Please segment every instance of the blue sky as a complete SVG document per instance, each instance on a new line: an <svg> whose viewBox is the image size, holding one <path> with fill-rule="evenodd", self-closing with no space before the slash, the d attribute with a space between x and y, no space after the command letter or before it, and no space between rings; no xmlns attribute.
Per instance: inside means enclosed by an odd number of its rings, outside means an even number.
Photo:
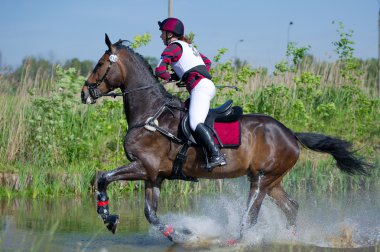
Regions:
<svg viewBox="0 0 380 252"><path fill-rule="evenodd" d="M247 61L254 67L262 66L270 68L284 58L288 39L300 46L311 46L310 53L322 60L331 60L336 59L332 42L339 40L337 24L331 24L334 20L343 22L347 30L354 30L353 39L355 43L355 56L364 59L378 57L378 18L379 4L378 0L260 0L173 0L173 16L180 18L185 23L185 33L192 32L196 34L195 41L201 51L210 58L216 55L217 50L224 47L229 50L222 59L226 60L236 56ZM19 66L23 58L31 55L57 61L62 61L76 57L82 60L87 59L97 61L106 48L104 41L104 33L108 33L112 41L122 38L132 40L134 36L147 32L152 35L152 42L137 51L145 56L159 57L164 47L159 36L157 21L166 18L168 14L168 0L67 0L63 1L51 0L0 0L0 41L1 65ZM291 20L293 25L289 26Z"/></svg>

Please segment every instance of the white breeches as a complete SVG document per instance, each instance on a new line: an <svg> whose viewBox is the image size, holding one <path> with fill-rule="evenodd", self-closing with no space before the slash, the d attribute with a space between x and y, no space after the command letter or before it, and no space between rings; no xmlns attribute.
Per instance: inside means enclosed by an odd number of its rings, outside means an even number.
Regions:
<svg viewBox="0 0 380 252"><path fill-rule="evenodd" d="M190 125L191 129L194 131L199 123L204 123L208 113L210 107L210 103L214 96L216 92L215 87L212 81L206 78L204 78L191 90L190 97L189 115Z"/></svg>

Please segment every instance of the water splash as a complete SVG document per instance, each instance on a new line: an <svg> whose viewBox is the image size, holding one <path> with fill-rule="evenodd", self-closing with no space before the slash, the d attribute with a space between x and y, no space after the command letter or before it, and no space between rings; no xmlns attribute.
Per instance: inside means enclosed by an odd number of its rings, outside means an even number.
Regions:
<svg viewBox="0 0 380 252"><path fill-rule="evenodd" d="M286 218L279 208L266 197L260 211L257 224L247 229L241 242L246 246L261 246L265 244L285 244L337 248L356 248L380 245L380 222L379 218L380 204L369 204L369 202L363 202L363 198L354 199L328 198L305 197L297 200L300 204L296 235L292 234L291 230L286 229ZM244 216L248 200L240 193L236 195L229 196L201 197L196 203L197 207L186 213L168 213L161 217L165 223L170 223L174 228L181 229L188 228L200 239L196 241L210 240L210 244L219 244L225 241L239 237L241 218ZM161 235L156 232L151 230L151 235Z"/></svg>

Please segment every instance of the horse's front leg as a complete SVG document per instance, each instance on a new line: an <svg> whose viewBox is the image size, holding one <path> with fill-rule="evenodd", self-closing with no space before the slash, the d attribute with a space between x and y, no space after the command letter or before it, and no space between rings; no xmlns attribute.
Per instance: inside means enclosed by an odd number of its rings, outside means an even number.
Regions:
<svg viewBox="0 0 380 252"><path fill-rule="evenodd" d="M194 237L191 231L187 229L178 230L174 230L174 228L170 225L165 224L161 222L157 216L158 203L159 199L161 186L163 179L158 177L154 182L149 180L145 181L145 203L144 212L148 222L158 229L166 237L171 241L181 243L187 242L191 241Z"/></svg>
<svg viewBox="0 0 380 252"><path fill-rule="evenodd" d="M147 176L145 170L142 165L138 162L132 162L131 164L125 165L113 170L103 173L97 182L97 212L101 217L104 223L111 232L115 233L119 219L119 215L111 215L109 212L109 199L107 195L107 188L110 183L114 181L123 180L146 180Z"/></svg>

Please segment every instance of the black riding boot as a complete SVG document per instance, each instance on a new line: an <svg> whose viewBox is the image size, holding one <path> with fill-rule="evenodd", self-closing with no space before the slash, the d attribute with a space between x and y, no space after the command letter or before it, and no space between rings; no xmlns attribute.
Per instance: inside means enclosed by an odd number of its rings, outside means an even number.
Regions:
<svg viewBox="0 0 380 252"><path fill-rule="evenodd" d="M220 166L226 165L226 161L223 154L220 151L217 145L215 144L212 132L211 131L205 124L201 123L199 124L198 124L194 133L195 133L196 139L203 147L205 147L210 155L208 160L208 164L206 168L210 170L215 167Z"/></svg>

